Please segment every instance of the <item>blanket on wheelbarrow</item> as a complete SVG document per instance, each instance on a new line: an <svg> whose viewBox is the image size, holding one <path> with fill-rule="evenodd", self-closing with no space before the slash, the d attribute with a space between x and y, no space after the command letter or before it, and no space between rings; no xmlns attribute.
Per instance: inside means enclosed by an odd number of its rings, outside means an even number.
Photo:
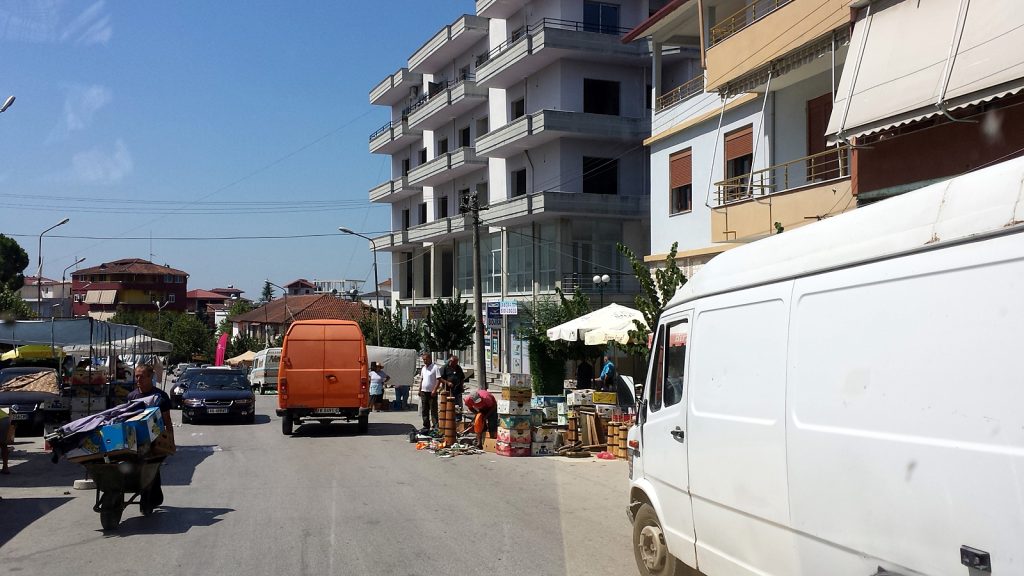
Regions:
<svg viewBox="0 0 1024 576"><path fill-rule="evenodd" d="M82 440L89 436L94 431L107 425L124 422L140 414L149 407L159 407L162 398L156 394L139 398L114 407L107 410L72 421L59 428L46 438L57 453L63 454L78 447Z"/></svg>

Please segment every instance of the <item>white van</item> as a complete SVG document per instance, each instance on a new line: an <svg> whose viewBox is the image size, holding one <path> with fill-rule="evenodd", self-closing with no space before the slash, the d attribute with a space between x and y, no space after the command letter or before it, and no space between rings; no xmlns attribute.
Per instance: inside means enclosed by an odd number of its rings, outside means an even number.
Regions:
<svg viewBox="0 0 1024 576"><path fill-rule="evenodd" d="M642 574L822 576L1024 574L1024 159L1017 159L723 253L698 272L667 305L656 331L638 422L630 431L630 515L636 560Z"/></svg>
<svg viewBox="0 0 1024 576"><path fill-rule="evenodd" d="M281 356L281 348L276 347L262 350L256 353L250 373L249 378L254 391L258 391L259 394L264 394L269 390L277 390L278 372Z"/></svg>

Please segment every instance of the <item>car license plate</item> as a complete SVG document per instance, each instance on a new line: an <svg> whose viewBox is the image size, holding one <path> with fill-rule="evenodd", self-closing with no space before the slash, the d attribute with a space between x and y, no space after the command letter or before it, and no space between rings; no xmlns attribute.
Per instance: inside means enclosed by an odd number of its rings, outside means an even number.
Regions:
<svg viewBox="0 0 1024 576"><path fill-rule="evenodd" d="M14 414L11 416L12 420L16 421L23 420L28 420L29 418L29 414L21 413L17 414Z"/></svg>
<svg viewBox="0 0 1024 576"><path fill-rule="evenodd" d="M228 413L228 409L226 408L208 408L206 413L213 414L223 414Z"/></svg>
<svg viewBox="0 0 1024 576"><path fill-rule="evenodd" d="M327 408L319 408L315 410L315 412L321 414L333 414L337 412L335 409Z"/></svg>

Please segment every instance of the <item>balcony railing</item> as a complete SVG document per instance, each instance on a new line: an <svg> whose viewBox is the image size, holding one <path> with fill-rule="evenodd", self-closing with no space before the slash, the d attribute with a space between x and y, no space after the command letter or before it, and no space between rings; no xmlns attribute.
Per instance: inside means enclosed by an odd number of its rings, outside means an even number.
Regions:
<svg viewBox="0 0 1024 576"><path fill-rule="evenodd" d="M389 121L382 126L382 127L378 129L370 135L369 140L372 142L374 139L390 130L393 124L393 121Z"/></svg>
<svg viewBox="0 0 1024 576"><path fill-rule="evenodd" d="M710 29L710 46L713 46L731 36L772 12L792 1L793 0L753 0L740 10L724 19Z"/></svg>
<svg viewBox="0 0 1024 576"><path fill-rule="evenodd" d="M525 31L521 29L514 31L509 39L503 42L488 52L478 56L476 62L477 68L526 38L532 36L540 30L547 28L552 28L564 30L588 32L620 36L625 35L631 29L614 26L551 18L545 18L528 26Z"/></svg>
<svg viewBox="0 0 1024 576"><path fill-rule="evenodd" d="M697 94L703 92L704 84L704 76L700 75L691 79L670 91L658 97L655 106L655 112L659 112L674 105L684 101Z"/></svg>
<svg viewBox="0 0 1024 576"><path fill-rule="evenodd" d="M471 82L475 81L475 75L471 73L461 75L457 80L452 81L448 81L432 94L424 94L415 102L401 111L403 119L417 109L427 104L433 98L442 95L447 91L465 82Z"/></svg>
<svg viewBox="0 0 1024 576"><path fill-rule="evenodd" d="M843 146L756 171L751 174L744 174L715 183L717 204L722 205L774 194L802 186L848 177L849 173L849 146Z"/></svg>

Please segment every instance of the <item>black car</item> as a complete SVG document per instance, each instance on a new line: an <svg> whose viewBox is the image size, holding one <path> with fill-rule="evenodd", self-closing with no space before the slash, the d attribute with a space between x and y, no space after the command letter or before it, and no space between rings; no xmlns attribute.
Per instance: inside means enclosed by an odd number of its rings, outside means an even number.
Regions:
<svg viewBox="0 0 1024 576"><path fill-rule="evenodd" d="M197 367L186 368L176 379L170 389L169 394L174 408L183 408L182 397L189 384L191 377L196 375L201 369Z"/></svg>
<svg viewBox="0 0 1024 576"><path fill-rule="evenodd" d="M43 392L17 391L4 391L3 386L9 381L28 374L34 374L42 372L55 372L52 368L38 367L9 367L0 370L0 407L8 409L13 422L19 426L19 435L26 436L37 436L43 433L44 423L48 417L59 413L60 398L54 394Z"/></svg>
<svg viewBox="0 0 1024 576"><path fill-rule="evenodd" d="M246 371L211 367L199 369L191 375L182 397L182 421L186 423L203 418L222 418L241 419L249 424L255 421L255 399Z"/></svg>

